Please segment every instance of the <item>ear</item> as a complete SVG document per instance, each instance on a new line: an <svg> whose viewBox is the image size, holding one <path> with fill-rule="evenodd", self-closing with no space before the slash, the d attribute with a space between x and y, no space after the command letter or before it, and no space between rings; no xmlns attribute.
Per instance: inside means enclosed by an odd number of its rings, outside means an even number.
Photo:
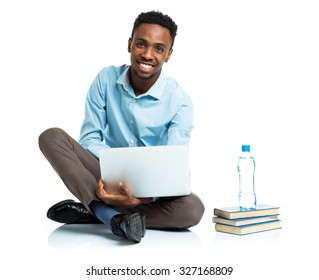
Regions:
<svg viewBox="0 0 319 280"><path fill-rule="evenodd" d="M128 52L131 53L131 48L132 38L130 37L128 41Z"/></svg>
<svg viewBox="0 0 319 280"><path fill-rule="evenodd" d="M168 54L165 60L165 62L168 62L173 52L173 49L170 49Z"/></svg>

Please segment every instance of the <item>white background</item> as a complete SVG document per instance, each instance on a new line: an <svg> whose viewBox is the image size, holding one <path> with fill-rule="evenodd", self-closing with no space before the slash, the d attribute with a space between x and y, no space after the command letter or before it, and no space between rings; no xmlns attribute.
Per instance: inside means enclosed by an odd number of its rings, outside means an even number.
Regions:
<svg viewBox="0 0 319 280"><path fill-rule="evenodd" d="M91 266L135 267L144 266L176 269L180 266L234 266L234 273L224 279L281 279L293 276L311 280L318 270L311 252L317 253L318 245L316 233L317 225L319 137L318 133L319 51L319 6L316 1L210 1L206 0L188 1L98 0L84 1L22 1L0 1L0 47L1 181L1 252L3 265L0 274L2 279L27 279L38 276L47 279L102 279L107 278L85 276L85 269ZM189 240L182 233L148 232L142 243L135 245L108 243L103 231L84 235L84 240L77 242L78 235L74 232L57 242L51 242L52 234L60 225L46 219L47 208L60 200L72 197L39 151L37 141L38 135L47 128L54 126L61 127L77 140L84 113L84 101L88 87L99 70L105 66L129 63L127 44L135 18L141 11L159 10L170 15L179 26L173 55L164 68L166 74L174 77L192 96L195 108L195 125L190 146L193 190L204 200L206 211L202 222L189 233L184 234ZM212 224L213 208L236 205L238 188L237 159L242 144L250 143L256 162L256 189L258 202L281 206L282 230L240 237L216 233ZM207 276L194 276L195 279L212 279Z"/></svg>

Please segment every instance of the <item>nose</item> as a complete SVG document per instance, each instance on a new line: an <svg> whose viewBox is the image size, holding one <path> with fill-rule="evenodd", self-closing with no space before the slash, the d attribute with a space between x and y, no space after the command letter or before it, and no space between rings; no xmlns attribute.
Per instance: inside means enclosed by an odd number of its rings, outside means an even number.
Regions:
<svg viewBox="0 0 319 280"><path fill-rule="evenodd" d="M153 58L153 49L151 47L147 47L146 49L145 47L143 54L142 54L144 59L148 60L152 60Z"/></svg>

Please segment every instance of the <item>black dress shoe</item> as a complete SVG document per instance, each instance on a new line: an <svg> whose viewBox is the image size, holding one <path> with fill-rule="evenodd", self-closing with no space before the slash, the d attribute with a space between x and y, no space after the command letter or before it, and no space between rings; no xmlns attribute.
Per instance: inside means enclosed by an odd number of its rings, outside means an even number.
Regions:
<svg viewBox="0 0 319 280"><path fill-rule="evenodd" d="M48 218L57 222L69 224L98 224L103 223L93 215L84 207L82 203L71 200L65 200L56 204L49 208L47 212L47 216Z"/></svg>
<svg viewBox="0 0 319 280"><path fill-rule="evenodd" d="M136 243L140 242L142 237L144 237L146 231L145 220L145 216L141 216L138 212L133 214L119 214L114 216L111 220L111 225L113 234L127 239Z"/></svg>

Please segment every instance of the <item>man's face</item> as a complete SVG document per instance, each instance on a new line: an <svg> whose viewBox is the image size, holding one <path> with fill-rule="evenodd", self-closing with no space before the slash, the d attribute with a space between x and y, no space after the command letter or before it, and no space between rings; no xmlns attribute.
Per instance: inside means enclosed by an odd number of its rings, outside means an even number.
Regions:
<svg viewBox="0 0 319 280"><path fill-rule="evenodd" d="M162 67L164 63L168 61L171 55L172 51L171 47L172 43L172 40L170 36L169 30L159 25L155 24L142 24L137 28L136 28L133 34L133 37L129 39L128 46L128 50L131 54L131 78L133 79L140 78L138 79L148 80L148 82L155 82L159 75Z"/></svg>

